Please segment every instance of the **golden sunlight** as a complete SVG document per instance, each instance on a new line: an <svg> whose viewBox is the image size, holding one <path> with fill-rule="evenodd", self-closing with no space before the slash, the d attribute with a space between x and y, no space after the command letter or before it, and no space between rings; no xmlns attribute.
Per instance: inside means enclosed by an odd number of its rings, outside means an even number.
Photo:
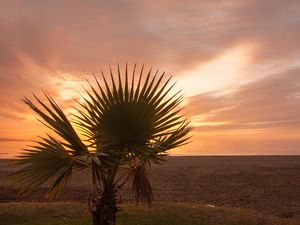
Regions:
<svg viewBox="0 0 300 225"><path fill-rule="evenodd" d="M242 45L229 50L210 61L191 70L186 71L178 78L178 82L179 86L183 89L185 96L191 96L203 93L219 91L222 92L226 91L227 93L233 87L239 85L246 80L241 80L242 75L241 71L248 65L251 50L250 46L246 45Z"/></svg>

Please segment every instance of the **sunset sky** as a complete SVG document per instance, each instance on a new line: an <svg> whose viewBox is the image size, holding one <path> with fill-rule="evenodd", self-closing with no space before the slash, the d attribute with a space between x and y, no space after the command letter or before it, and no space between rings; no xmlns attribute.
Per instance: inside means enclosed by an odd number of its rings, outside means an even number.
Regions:
<svg viewBox="0 0 300 225"><path fill-rule="evenodd" d="M31 140L47 131L35 119L32 113L21 100L23 96L30 96L32 92L40 96L42 89L50 92L59 104L67 111L74 103L72 99L79 97L78 92L93 73L100 74L100 67L105 68L109 65L138 63L160 69L177 80L176 89L182 89L185 96L186 110L195 127L192 143L180 149L172 151L172 154L199 155L300 154L300 1L292 0L280 0L206 1L202 0L188 1L175 0L129 1L79 1L75 0L43 1L35 1L1 0L0 8L0 158L16 155Z"/></svg>

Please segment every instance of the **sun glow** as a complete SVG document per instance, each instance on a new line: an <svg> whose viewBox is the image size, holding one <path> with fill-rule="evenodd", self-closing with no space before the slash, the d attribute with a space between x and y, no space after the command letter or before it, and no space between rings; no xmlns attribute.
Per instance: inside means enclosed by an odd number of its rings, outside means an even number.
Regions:
<svg viewBox="0 0 300 225"><path fill-rule="evenodd" d="M54 84L57 88L58 86L58 96L61 100L66 101L74 99L76 99L81 96L78 94L80 93L81 94L85 93L83 91L83 84L82 79L75 79L76 76L73 75L68 73L58 72L59 78L57 78L54 80L53 81L53 86Z"/></svg>
<svg viewBox="0 0 300 225"><path fill-rule="evenodd" d="M226 52L213 60L205 64L198 66L192 70L187 71L181 75L178 79L178 83L184 91L185 96L191 96L203 93L219 91L228 91L232 87L237 85L241 83L242 72L246 67L248 65L250 48L249 46L239 46Z"/></svg>

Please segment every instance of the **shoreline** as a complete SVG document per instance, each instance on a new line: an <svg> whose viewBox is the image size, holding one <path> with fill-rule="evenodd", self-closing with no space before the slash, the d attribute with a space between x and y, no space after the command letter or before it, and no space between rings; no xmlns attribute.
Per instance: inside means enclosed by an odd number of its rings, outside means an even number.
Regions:
<svg viewBox="0 0 300 225"><path fill-rule="evenodd" d="M231 158L237 157L241 157L239 158L245 157L249 157L249 158L253 157L257 158L262 157L300 157L300 154L285 154L287 155L281 154L273 154L255 155L256 154L250 155L214 155L186 155L172 154L174 155L169 155L165 157L199 157L203 158L208 157L206 158L214 157L218 158L225 157L229 157L227 158L233 157ZM14 160L18 159L18 156L5 157L1 157L1 153L0 155L0 160Z"/></svg>

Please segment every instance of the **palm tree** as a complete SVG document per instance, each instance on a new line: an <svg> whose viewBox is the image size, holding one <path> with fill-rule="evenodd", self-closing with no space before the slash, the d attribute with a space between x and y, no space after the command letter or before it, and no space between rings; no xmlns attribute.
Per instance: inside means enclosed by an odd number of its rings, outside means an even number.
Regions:
<svg viewBox="0 0 300 225"><path fill-rule="evenodd" d="M152 163L159 163L163 162L168 150L178 147L187 143L191 129L188 121L179 114L182 109L178 105L183 101L180 92L170 96L174 84L169 85L171 77L164 82L164 73L158 76L158 70L154 75L151 69L145 74L143 65L138 74L135 64L132 73L131 84L129 78L127 65L122 73L124 77L122 82L120 67L117 68L117 80L110 68L111 81L109 85L102 71L103 85L102 87L95 76L96 87L90 84L90 88L86 92L86 97L82 97L84 101L78 102L80 108L73 115L73 120L69 120L63 111L51 97L45 93L48 105L34 95L36 103L25 97L24 102L38 115L41 122L57 135L45 135L23 152L18 161L23 167L12 176L21 184L20 194L25 194L35 189L48 180L54 181L45 196L50 198L57 197L66 186L74 170L83 169L90 169L92 175L93 191L89 196L89 208L92 214L94 225L114 225L116 221L118 194L119 190L125 183L129 183L137 202L143 202L150 205L153 199L152 190L147 173ZM137 76L139 81L135 84Z"/></svg>

